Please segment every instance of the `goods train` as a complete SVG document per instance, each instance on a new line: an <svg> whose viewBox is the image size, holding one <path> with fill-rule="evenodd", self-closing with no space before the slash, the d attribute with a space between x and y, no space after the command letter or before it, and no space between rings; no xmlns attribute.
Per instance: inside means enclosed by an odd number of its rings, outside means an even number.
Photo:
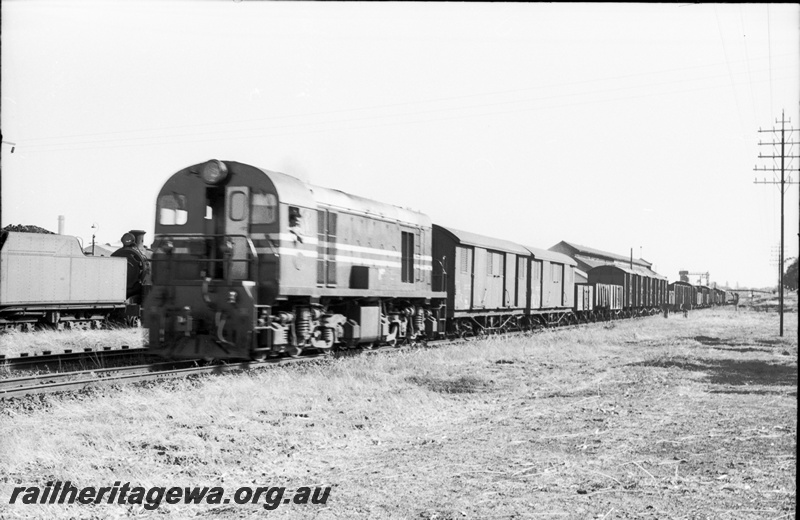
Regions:
<svg viewBox="0 0 800 520"><path fill-rule="evenodd" d="M108 320L137 326L140 321L140 308L149 284L149 252L143 244L143 231L134 230L122 236L123 246L112 253L111 257L85 256L76 236L6 231L0 231L0 330L28 331L43 326L60 330L76 328L101 328Z"/></svg>
<svg viewBox="0 0 800 520"><path fill-rule="evenodd" d="M150 349L165 357L244 359L341 348L414 343L446 336L471 335L557 325L571 322L655 314L675 304L675 293L663 277L637 266L600 266L588 272L588 283L575 283L575 261L563 254L433 224L427 215L306 183L289 175L231 161L210 160L178 171L165 182L157 197L155 231L151 264L153 285L143 308L143 321L149 331ZM692 293L692 306L711 304L703 292Z"/></svg>

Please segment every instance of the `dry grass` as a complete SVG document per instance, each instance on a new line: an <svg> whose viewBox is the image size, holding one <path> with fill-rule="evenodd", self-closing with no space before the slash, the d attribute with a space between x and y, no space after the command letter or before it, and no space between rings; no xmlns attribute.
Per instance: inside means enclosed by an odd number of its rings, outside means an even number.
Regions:
<svg viewBox="0 0 800 520"><path fill-rule="evenodd" d="M239 486L334 486L327 505L284 505L274 512L282 517L451 519L472 518L786 518L794 516L796 463L797 315L786 315L787 337L778 338L776 314L725 309L692 312L687 320L679 316L622 321L511 339L493 339L453 347L347 358L295 368L155 384L100 389L64 398L52 397L7 403L0 413L0 514L42 517L92 516L263 517L266 511L258 505L163 505L153 512L138 506L5 506L13 486L42 484L52 480L70 480L80 486L112 485L116 480L144 486L223 486L230 494Z"/></svg>
<svg viewBox="0 0 800 520"><path fill-rule="evenodd" d="M68 349L78 353L88 347L94 350L101 350L105 347L116 349L126 346L133 348L139 348L145 345L145 338L146 330L139 328L112 328L103 330L80 330L60 331L46 330L31 332L23 332L11 331L0 333L0 353L8 358L19 357L23 352L31 356L41 355L46 352L60 354Z"/></svg>

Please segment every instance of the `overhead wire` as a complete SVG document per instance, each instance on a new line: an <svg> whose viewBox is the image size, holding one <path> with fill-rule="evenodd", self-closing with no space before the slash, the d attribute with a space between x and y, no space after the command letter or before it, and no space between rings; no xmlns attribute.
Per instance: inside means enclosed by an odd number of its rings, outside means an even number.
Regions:
<svg viewBox="0 0 800 520"><path fill-rule="evenodd" d="M738 118L742 135L746 135L745 126L742 119L741 110L737 93L733 79L733 75L730 64L730 60L728 54L724 36L719 18L719 14L716 5L714 5L714 11L717 24L718 32L722 46L726 66L730 77L731 87L736 105Z"/></svg>
<svg viewBox="0 0 800 520"><path fill-rule="evenodd" d="M151 136L127 139L125 143L113 144L117 140L99 141L84 143L63 143L45 146L40 149L28 149L29 152L58 151L71 151L116 148L123 147L169 145L219 141L221 139L247 139L285 136L337 131L345 131L416 124L426 124L444 121L509 114L541 110L546 110L651 97L657 94L641 94L620 96L600 100L596 99L574 102L531 107L517 107L509 110L483 112L401 121L390 121L343 128L342 124L392 117L399 118L410 116L423 116L441 112L475 107L458 107L454 109L439 109L406 114L396 114L294 124L258 129L244 129L229 131L227 136L215 137L200 139L166 140L166 136ZM670 95L716 89L717 85L699 88L678 90L658 94L659 95ZM222 133L222 131L210 131L198 134L168 136L176 138ZM518 100L508 102L500 102L490 105L482 105L483 107L501 104L519 103ZM133 139L140 140L150 139L154 142L130 143ZM245 135L231 136L233 132Z"/></svg>
<svg viewBox="0 0 800 520"><path fill-rule="evenodd" d="M773 89L774 87L772 79L772 58L771 45L772 41L771 28L770 7L768 3L766 6L767 18L767 34L769 73L769 79L770 110L770 114L774 113L773 96Z"/></svg>
<svg viewBox="0 0 800 520"><path fill-rule="evenodd" d="M559 83L499 91L468 94L457 96L440 97L426 100L384 104L363 107L359 107L298 114L294 114L256 118L243 119L231 121L206 122L181 125L172 125L162 127L87 133L62 136L50 136L26 138L25 143L43 140L110 135L125 133L152 132L157 131L220 125L256 122L295 117L327 115L353 111L360 111L405 106L415 104L436 103L480 97L504 95L550 88L562 88L579 85L588 84L664 74L669 74L697 69L708 69L710 65L705 64L693 66L669 69L659 71L620 75L565 83Z"/></svg>
<svg viewBox="0 0 800 520"><path fill-rule="evenodd" d="M587 95L610 94L638 89L650 89L684 83L691 80L685 79L648 84L551 95L537 97L478 104L435 108L406 112L370 115L340 119L290 123L282 125L257 128L225 129L179 134L142 136L58 143L29 144L27 148L32 152L77 150L109 148L144 145L149 140L157 140L154 145L213 141L221 139L242 138L255 138L267 132L274 132L265 136L270 137L310 132L331 131L329 125L341 125L349 123L392 118L404 118L437 114L462 110L478 110L484 108L532 103L555 99L574 98ZM623 99L633 99L658 95L666 95L712 89L718 86L713 86L653 93L649 92L638 96L613 97L606 99L593 99L557 105L513 108L513 112L520 112L577 106L589 103L611 102ZM408 121L391 121L379 124L344 129L346 130L418 123L426 123L471 117L482 117L508 113L512 110L481 112L467 114ZM269 118L261 118L253 121L264 121L308 117L304 114L295 116L276 116ZM195 140L179 140L183 137L194 137L221 134L221 137ZM366 110L366 108L357 108L323 112L319 114L353 112ZM708 75L699 79L712 80L721 77L721 75ZM277 130L292 130L298 130L279 133L273 133ZM394 106L411 105L412 103L385 105ZM122 144L112 144L122 140ZM236 136L230 134L246 134Z"/></svg>
<svg viewBox="0 0 800 520"><path fill-rule="evenodd" d="M752 111L753 121L757 121L757 110L753 86L752 74L750 64L749 54L747 40L747 33L744 19L742 6L740 4L739 7L740 21L742 29L742 38L745 56L745 61L749 82L749 87L753 113Z"/></svg>

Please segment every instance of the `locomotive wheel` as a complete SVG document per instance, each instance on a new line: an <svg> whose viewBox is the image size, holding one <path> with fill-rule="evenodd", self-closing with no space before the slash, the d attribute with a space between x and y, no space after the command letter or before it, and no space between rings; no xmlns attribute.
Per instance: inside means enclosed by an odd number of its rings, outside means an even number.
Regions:
<svg viewBox="0 0 800 520"><path fill-rule="evenodd" d="M303 351L302 347L298 346L296 347L290 346L286 351L289 355L290 357L295 358L299 358Z"/></svg>

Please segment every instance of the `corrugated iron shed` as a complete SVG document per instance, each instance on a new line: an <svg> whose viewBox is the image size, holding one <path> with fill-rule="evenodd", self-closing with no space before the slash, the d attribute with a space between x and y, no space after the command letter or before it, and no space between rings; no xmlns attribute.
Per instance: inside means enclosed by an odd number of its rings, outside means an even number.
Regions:
<svg viewBox="0 0 800 520"><path fill-rule="evenodd" d="M630 257L625 256L565 241L562 241L557 244L549 248L549 250L564 254L572 258L577 264L577 269L586 273L596 267L606 265L613 265L621 268L627 271L631 271L631 263L633 263L633 272L651 277L663 279L668 279L652 270L652 263L640 258L634 258L632 262Z"/></svg>

